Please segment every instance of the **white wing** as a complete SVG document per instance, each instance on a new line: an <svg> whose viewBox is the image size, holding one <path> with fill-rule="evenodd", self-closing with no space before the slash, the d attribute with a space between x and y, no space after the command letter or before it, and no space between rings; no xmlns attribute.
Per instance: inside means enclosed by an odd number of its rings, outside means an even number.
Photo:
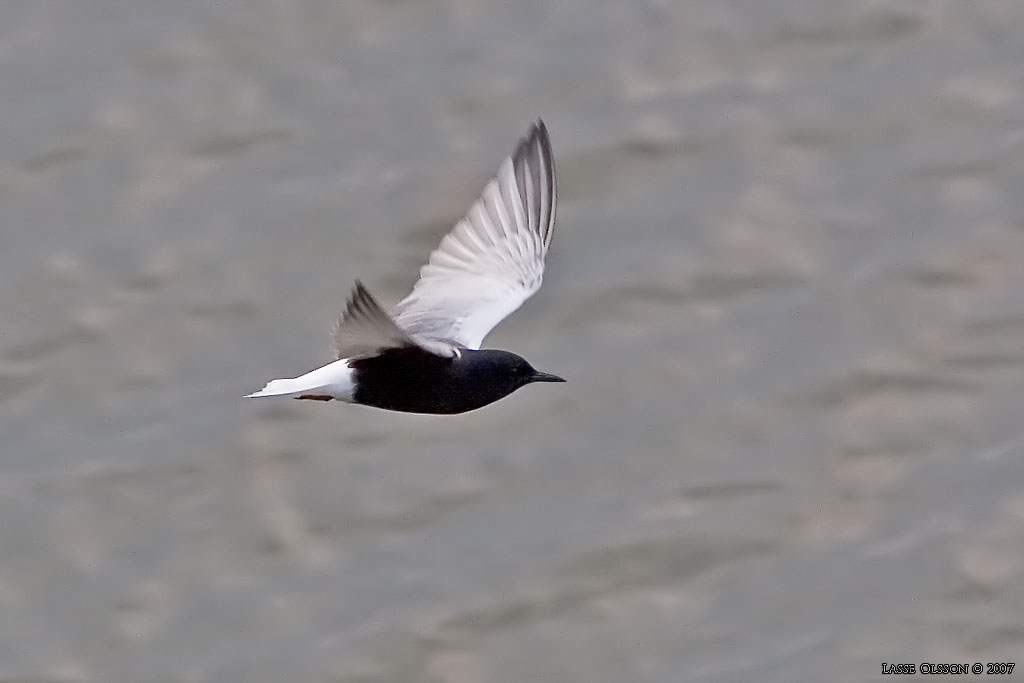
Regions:
<svg viewBox="0 0 1024 683"><path fill-rule="evenodd" d="M424 267L411 293L396 306L394 319L398 326L415 339L444 341L477 350L487 333L541 287L544 261L553 233L556 204L555 172L548 133L543 122L538 120L518 144L514 153L502 163L496 177L486 187L466 216L445 236Z"/></svg>

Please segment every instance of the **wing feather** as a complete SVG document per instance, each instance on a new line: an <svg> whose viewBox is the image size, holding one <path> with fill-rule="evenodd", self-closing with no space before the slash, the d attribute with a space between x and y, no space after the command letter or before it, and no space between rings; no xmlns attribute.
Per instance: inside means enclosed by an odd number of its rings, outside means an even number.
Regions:
<svg viewBox="0 0 1024 683"><path fill-rule="evenodd" d="M544 122L538 120L519 143L514 153L502 163L497 174L467 213L443 239L422 270L413 291L396 306L395 321L398 327L416 340L434 339L476 349L489 331L539 289L543 280L544 260L552 239L556 205L555 171L549 138Z"/></svg>
<svg viewBox="0 0 1024 683"><path fill-rule="evenodd" d="M346 308L331 330L332 350L336 358L352 360L377 355L384 349L400 347L418 347L441 356L452 356L454 351L451 345L430 342L422 343L402 330L377 302L361 282L357 280L347 302Z"/></svg>

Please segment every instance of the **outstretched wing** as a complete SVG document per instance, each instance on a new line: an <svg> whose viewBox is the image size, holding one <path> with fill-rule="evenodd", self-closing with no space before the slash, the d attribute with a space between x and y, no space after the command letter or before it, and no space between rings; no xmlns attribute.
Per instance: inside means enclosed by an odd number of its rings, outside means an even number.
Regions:
<svg viewBox="0 0 1024 683"><path fill-rule="evenodd" d="M346 308L333 327L331 333L333 354L339 359L346 358L350 359L375 355L385 348L415 346L415 342L401 330L380 306L361 282L357 280L347 303Z"/></svg>
<svg viewBox="0 0 1024 683"><path fill-rule="evenodd" d="M409 295L396 306L394 320L398 327L418 339L442 340L471 349L478 349L487 333L539 289L542 282L545 257L552 238L556 208L555 171L549 138L544 122L538 120L518 144L515 152L502 163L496 177L489 183L468 213L443 239L420 272L420 278Z"/></svg>
<svg viewBox="0 0 1024 683"><path fill-rule="evenodd" d="M331 330L332 351L336 358L352 360L377 355L386 348L415 347L442 357L450 357L457 355L456 346L440 340L420 339L413 337L401 329L379 304L361 282L357 280L343 312Z"/></svg>

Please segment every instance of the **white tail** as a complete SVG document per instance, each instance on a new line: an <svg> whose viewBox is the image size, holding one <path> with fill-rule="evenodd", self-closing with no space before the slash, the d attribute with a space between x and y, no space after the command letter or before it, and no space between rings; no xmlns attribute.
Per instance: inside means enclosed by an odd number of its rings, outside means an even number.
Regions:
<svg viewBox="0 0 1024 683"><path fill-rule="evenodd" d="M257 392L244 396L248 398L274 396L285 396L311 390L321 388L300 381L301 378L290 378L288 379L277 379L269 381L264 388Z"/></svg>
<svg viewBox="0 0 1024 683"><path fill-rule="evenodd" d="M354 389L352 374L352 369L348 366L347 359L342 359L296 378L278 379L272 380L261 390L245 396L245 398L284 396L314 395L319 398L327 397L351 402Z"/></svg>

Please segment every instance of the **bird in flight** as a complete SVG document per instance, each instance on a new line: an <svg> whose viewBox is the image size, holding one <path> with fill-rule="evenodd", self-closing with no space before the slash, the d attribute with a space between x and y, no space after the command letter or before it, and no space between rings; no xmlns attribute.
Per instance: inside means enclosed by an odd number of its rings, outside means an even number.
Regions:
<svg viewBox="0 0 1024 683"><path fill-rule="evenodd" d="M431 255L412 291L389 316L360 281L356 281L345 310L332 330L332 346L336 361L298 377L274 380L246 398L280 396L322 401L337 400L401 412L437 414L456 414L474 410L494 402L533 382L565 382L558 376L538 371L520 356L503 350L480 350L481 343L488 332L532 296L541 286L546 255L553 235L557 196L554 164L547 129L541 120L535 121L462 220L455 225Z"/></svg>

